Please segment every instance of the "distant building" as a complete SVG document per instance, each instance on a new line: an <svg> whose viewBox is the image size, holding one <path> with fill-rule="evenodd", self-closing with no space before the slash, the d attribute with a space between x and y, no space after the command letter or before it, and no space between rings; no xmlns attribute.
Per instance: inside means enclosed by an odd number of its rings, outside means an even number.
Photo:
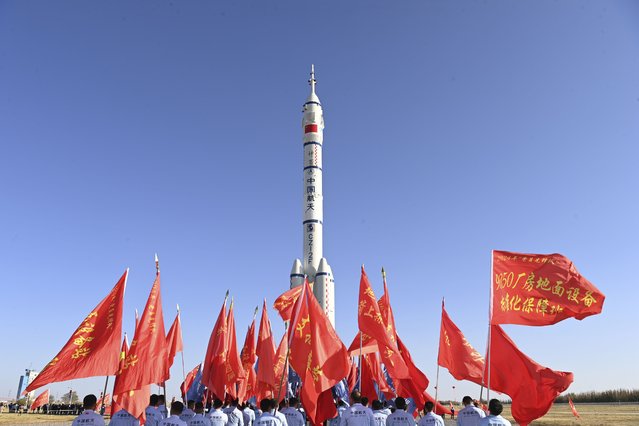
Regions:
<svg viewBox="0 0 639 426"><path fill-rule="evenodd" d="M17 394L15 399L19 399L23 397L22 394L28 385L38 376L39 372L34 370L26 369L24 374L26 375L20 376ZM28 399L33 399L34 395L34 391L31 391L26 395Z"/></svg>

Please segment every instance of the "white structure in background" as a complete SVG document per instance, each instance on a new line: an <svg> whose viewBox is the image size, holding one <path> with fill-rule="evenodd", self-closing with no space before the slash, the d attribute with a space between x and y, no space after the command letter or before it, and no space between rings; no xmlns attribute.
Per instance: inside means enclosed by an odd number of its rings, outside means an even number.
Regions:
<svg viewBox="0 0 639 426"><path fill-rule="evenodd" d="M25 397L33 402L34 392L36 391L32 391L25 395L26 396L21 395L28 385L38 376L39 372L29 369L25 369L25 375L21 376L20 375L18 389L16 397L16 400Z"/></svg>
<svg viewBox="0 0 639 426"><path fill-rule="evenodd" d="M324 123L322 106L315 92L315 85L314 66L312 66L309 82L311 89L310 93L303 107L303 117L302 121L304 157L303 162L303 186L302 203L303 217L302 221L303 233L303 260L295 259L290 276L291 288L303 284L305 274L313 285L313 291L319 303L333 325L335 325L334 282L332 271L327 261L323 256L323 186L322 165L323 135Z"/></svg>

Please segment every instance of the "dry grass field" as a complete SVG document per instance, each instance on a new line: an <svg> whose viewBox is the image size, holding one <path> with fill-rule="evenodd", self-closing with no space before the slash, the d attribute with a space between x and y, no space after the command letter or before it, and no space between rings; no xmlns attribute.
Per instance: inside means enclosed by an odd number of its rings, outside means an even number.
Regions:
<svg viewBox="0 0 639 426"><path fill-rule="evenodd" d="M639 404L626 405L608 404L577 404L576 407L581 417L576 420L567 404L555 404L547 415L533 422L532 426L596 426L603 425L624 426L639 425ZM0 416L0 425L22 425L53 426L70 425L75 416L52 416L36 414L22 415L3 413ZM505 404L503 416L515 424L510 414L510 406ZM455 426L456 421L446 418L446 426Z"/></svg>

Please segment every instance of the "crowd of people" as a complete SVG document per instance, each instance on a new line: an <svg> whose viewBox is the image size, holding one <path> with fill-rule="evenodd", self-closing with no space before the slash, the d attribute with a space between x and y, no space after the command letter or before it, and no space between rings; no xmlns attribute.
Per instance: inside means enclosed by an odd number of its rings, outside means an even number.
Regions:
<svg viewBox="0 0 639 426"><path fill-rule="evenodd" d="M247 403L239 404L237 400L223 402L216 398L207 408L203 403L189 400L186 407L179 401L173 401L168 412L163 396L154 394L150 396L149 406L145 409L146 425L151 426L306 426L307 422L304 410L297 398L292 398L278 402L273 399L262 399L257 407ZM435 405L431 402L426 402L423 412L418 420L407 411L408 405L403 397L396 397L391 404L374 400L369 408L368 400L356 390L350 394L350 405L341 399L336 402L337 416L328 421L328 426L444 426L444 419L434 412ZM503 407L500 401L496 399L490 400L487 414L475 405L469 396L465 396L462 401L464 408L458 412L456 426L511 426L510 422L501 416ZM105 426L104 418L96 411L97 399L95 395L89 394L83 400L84 411L73 421L73 426ZM139 426L139 421L122 408L112 415L109 426Z"/></svg>

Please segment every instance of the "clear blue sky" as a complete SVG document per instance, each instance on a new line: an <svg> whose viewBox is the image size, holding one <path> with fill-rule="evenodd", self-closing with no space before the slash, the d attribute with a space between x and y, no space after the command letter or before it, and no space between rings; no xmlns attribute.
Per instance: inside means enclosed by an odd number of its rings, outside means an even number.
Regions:
<svg viewBox="0 0 639 426"><path fill-rule="evenodd" d="M132 268L125 303L125 330L132 334L134 308L143 308L154 276L153 253L159 252L163 275L162 289L167 330L178 302L182 306L187 371L201 360L226 288L235 296L240 343L255 307L266 297L270 304L287 286L292 261L301 255L301 106L307 96L309 64L316 63L318 91L325 113L325 253L335 274L337 331L347 345L355 335L359 266L365 263L377 294L381 293L380 267L386 267L399 332L434 387L441 297L446 296L449 314L479 351L485 350L491 249L565 254L607 297L603 314L580 321L568 320L551 327L506 326L506 330L526 353L547 367L576 373L572 391L637 386L639 345L634 331L639 317L635 297L638 249L639 117L639 4L631 1L334 2L228 1L0 2L0 270L3 343L0 352L0 397L13 396L25 367L40 368L54 356L84 316L106 294L126 267ZM440 375L442 398L479 394L477 385L455 382L444 369ZM81 393L100 391L103 378L52 385L54 395L73 387ZM182 375L178 357L168 392L175 395ZM269 311L278 341L284 328L273 310Z"/></svg>

